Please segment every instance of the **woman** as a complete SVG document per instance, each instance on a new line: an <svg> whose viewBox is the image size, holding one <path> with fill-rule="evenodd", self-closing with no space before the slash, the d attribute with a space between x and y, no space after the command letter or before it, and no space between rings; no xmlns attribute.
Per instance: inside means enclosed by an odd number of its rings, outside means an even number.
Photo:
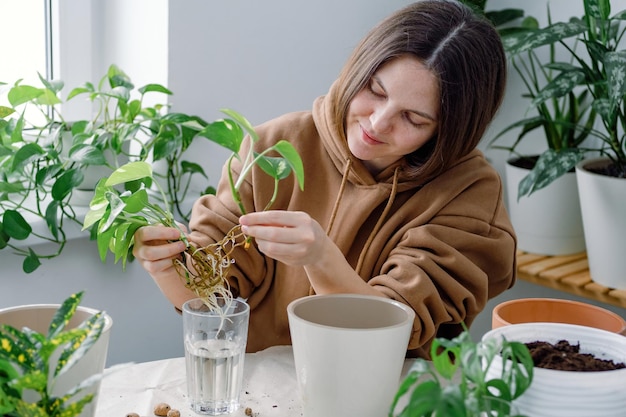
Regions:
<svg viewBox="0 0 626 417"><path fill-rule="evenodd" d="M195 203L188 237L199 246L218 241L239 221L245 234L253 237L254 245L246 250L238 247L229 282L234 295L246 298L251 306L248 352L290 342L286 308L290 301L311 294L348 293L371 294L395 299L411 306L417 312L408 354L428 357L429 344L435 336L451 337L462 331L462 322L469 326L488 301L514 284L516 239L502 200L502 186L499 176L476 147L502 101L506 75L505 56L496 30L456 1L430 0L414 3L390 16L373 29L357 47L328 93L314 102L312 111L287 114L258 127L260 150L282 139L290 140L303 158L306 179L304 192L291 177L280 182L278 198L270 211L262 211L273 190L273 179L258 169L251 174L243 192L246 212L243 216L232 200L226 174L219 183L217 196L204 196ZM134 254L171 302L178 307L195 295L184 287L171 263L185 247L178 239L178 230L161 227L144 227L137 232Z"/></svg>

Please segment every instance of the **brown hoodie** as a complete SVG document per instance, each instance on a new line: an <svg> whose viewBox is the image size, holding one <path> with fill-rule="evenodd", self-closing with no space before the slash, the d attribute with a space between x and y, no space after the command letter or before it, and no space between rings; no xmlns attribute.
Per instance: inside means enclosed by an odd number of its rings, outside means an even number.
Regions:
<svg viewBox="0 0 626 417"><path fill-rule="evenodd" d="M271 208L307 212L323 227L361 277L385 296L410 305L417 312L408 355L427 357L430 343L435 336L453 337L460 332L462 322L470 325L489 299L501 293L514 284L516 238L503 204L501 179L479 150L474 150L436 178L426 182L419 178L407 178L400 163L373 177L362 163L351 155L343 134L336 132L330 95L316 99L312 112L290 113L260 125L257 129L260 138L259 149L263 149L282 139L291 141L302 157L305 171L304 191L300 190L293 176L281 181L276 202ZM254 352L271 346L291 343L286 308L292 300L311 294L311 287L303 268L285 265L263 255L253 246L246 250L238 247L229 280L234 293L247 299L251 307L250 325L247 351ZM227 176L223 174L216 196L204 196L195 203L190 227L192 240L200 245L218 241L238 220L240 213L231 196ZM254 169L241 191L247 212L263 210L273 192L273 179L259 169ZM234 176L239 174L240 164L233 163Z"/></svg>

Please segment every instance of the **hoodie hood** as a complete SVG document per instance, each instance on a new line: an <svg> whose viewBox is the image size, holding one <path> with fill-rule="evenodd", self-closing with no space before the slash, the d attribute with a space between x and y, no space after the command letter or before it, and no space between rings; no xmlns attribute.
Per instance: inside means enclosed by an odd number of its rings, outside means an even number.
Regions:
<svg viewBox="0 0 626 417"><path fill-rule="evenodd" d="M395 178L397 179L397 192L403 192L413 188L420 188L423 184L423 180L419 178L411 178L406 175L403 167L405 162L401 160L386 168L375 176L371 174L363 163L352 154L348 146L342 122L335 119L337 101L336 82L331 87L327 95L319 97L314 101L312 112L314 121L322 142L330 157L339 172L345 173L347 181L355 185L371 186L377 184L393 184ZM345 167L350 165L347 173Z"/></svg>

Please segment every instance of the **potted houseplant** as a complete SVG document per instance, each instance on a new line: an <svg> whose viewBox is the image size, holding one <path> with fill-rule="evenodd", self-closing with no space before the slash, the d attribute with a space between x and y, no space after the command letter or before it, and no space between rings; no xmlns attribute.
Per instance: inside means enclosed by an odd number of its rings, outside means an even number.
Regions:
<svg viewBox="0 0 626 417"><path fill-rule="evenodd" d="M559 22L534 32L508 38L508 47L520 53L541 45L558 43L566 49L571 62L554 67L562 81L558 89L546 86L534 100L536 104L541 104L558 94L569 94L575 91L584 91L591 97L593 110L597 123L584 125L584 132L590 126L590 139L584 143L585 159L575 165L590 273L593 280L608 287L625 288L626 283L621 279L626 262L620 250L626 228L626 221L621 212L621 206L626 198L626 184L622 180L626 175L626 139L624 128L626 121L625 101L626 83L622 74L626 61L626 50L623 45L625 11L612 12L610 0L582 0L585 12L582 18L572 18L567 22ZM546 179L554 178L557 173L547 170ZM604 185L613 185L615 189L605 189Z"/></svg>
<svg viewBox="0 0 626 417"><path fill-rule="evenodd" d="M490 139L487 145L490 149L505 150L510 156L505 165L505 173L508 209L518 236L518 249L550 255L565 255L585 251L585 242L574 166L584 157L586 150L583 146L589 135L597 114L591 105L592 97L587 90L569 88L580 83L584 75L577 71L561 71L572 66L571 59L561 57L569 50L559 42L584 32L584 26L578 20L552 25L549 8L548 13L548 26L560 36L544 36L546 29L540 29L537 19L531 16L521 17L501 24L493 18L503 11L484 12L485 2L482 2L482 12L498 26L509 61L523 89L522 98L528 102L528 109L521 118L515 120ZM544 150L536 149L535 143L545 143ZM532 147L523 147L532 142Z"/></svg>
<svg viewBox="0 0 626 417"><path fill-rule="evenodd" d="M67 241L67 233L73 227L79 230L89 199L83 202L76 196L87 193L90 199L96 182L129 160L167 161L167 168L162 175L168 178L165 196L177 216L184 219L188 214L182 211L180 202L184 200L188 189L186 185L194 175L207 176L199 165L182 160L183 154L198 132L184 125L192 120L200 126L207 125L201 118L179 113L168 113L166 104L146 104L145 95L160 95L166 97L173 93L159 84L149 84L136 89L128 76L117 66L111 65L98 84L86 83L69 91L66 100L62 99L64 85L62 81L47 80L40 76L41 86L26 85L19 81L9 88L6 97L9 106L0 106L0 236L0 249L9 249L24 257L23 270L29 274L40 266L42 260L60 255ZM90 120L64 121L60 107L65 102L86 98L93 105L94 115ZM33 244L43 242L54 243L53 250L45 253Z"/></svg>
<svg viewBox="0 0 626 417"><path fill-rule="evenodd" d="M518 416L513 401L518 398L528 389L533 379L534 364L528 349L523 343L492 338L476 342L472 341L468 330L453 339L436 338L431 345L431 362L418 358L402 383L390 408L389 417L462 417L495 416L503 417ZM511 365L507 369L500 365L501 373L486 372L494 362L504 363L509 361Z"/></svg>
<svg viewBox="0 0 626 417"><path fill-rule="evenodd" d="M0 310L0 378L0 413L4 416L62 417L90 417L94 415L96 398L105 361L112 320L106 313L78 306L84 293L80 292L70 296L61 304L43 304L11 307Z"/></svg>
<svg viewBox="0 0 626 417"><path fill-rule="evenodd" d="M160 224L170 227L180 228L164 195L163 188L153 173L151 165L144 161L135 161L122 166L98 183L83 225L83 229L92 228L95 232L101 258L104 262L109 251L114 254L116 263L121 260L123 267L132 255L134 234L139 227L151 224ZM246 211L240 197L239 190L252 170L256 166L274 179L274 194L264 209L269 209L276 198L279 182L293 173L300 187L304 187L304 170L302 162L296 150L290 142L283 140L264 150L256 153L251 145L245 155L240 155L240 148L246 134L256 143L259 139L253 127L245 117L232 109L222 109L223 113L228 117L203 126L191 120L186 126L197 131L198 136L204 137L230 150L232 154L227 162L228 168L236 157L242 164L240 175L236 179L229 168L229 180L232 197L244 215ZM214 311L222 311L217 302L218 298L232 299L226 278L232 261L232 251L237 247L250 245L250 238L242 233L239 225L235 225L221 240L206 247L196 247L189 242L181 228L181 240L187 243L186 258L176 260L175 264L187 287L193 291ZM164 197L158 201L150 201L150 187L156 187Z"/></svg>
<svg viewBox="0 0 626 417"><path fill-rule="evenodd" d="M530 351L535 365L532 382L526 391L513 402L518 411L530 417L568 417L575 416L618 417L623 415L626 404L626 338L617 333L595 328L566 323L541 322L513 324L499 327L488 332L482 338L483 343L490 340L523 343ZM510 361L495 360L487 370L488 377L497 377L509 367L517 365Z"/></svg>

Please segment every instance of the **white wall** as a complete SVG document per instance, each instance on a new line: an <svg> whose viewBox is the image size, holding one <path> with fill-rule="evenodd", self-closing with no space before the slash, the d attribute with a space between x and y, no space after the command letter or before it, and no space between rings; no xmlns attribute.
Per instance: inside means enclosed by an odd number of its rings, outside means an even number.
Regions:
<svg viewBox="0 0 626 417"><path fill-rule="evenodd" d="M410 3L410 0L388 0L376 2L357 0L324 0L308 1L276 0L256 1L234 0L221 2L200 0L170 0L169 17L169 86L175 94L172 101L173 109L205 116L209 121L221 117L220 108L230 107L244 114L254 125L286 112L310 109L313 100L318 96L326 93L352 49L373 25L392 11ZM194 160L205 164L210 180L215 183L219 177L222 162L227 156L226 152L214 145L206 144L193 150Z"/></svg>

